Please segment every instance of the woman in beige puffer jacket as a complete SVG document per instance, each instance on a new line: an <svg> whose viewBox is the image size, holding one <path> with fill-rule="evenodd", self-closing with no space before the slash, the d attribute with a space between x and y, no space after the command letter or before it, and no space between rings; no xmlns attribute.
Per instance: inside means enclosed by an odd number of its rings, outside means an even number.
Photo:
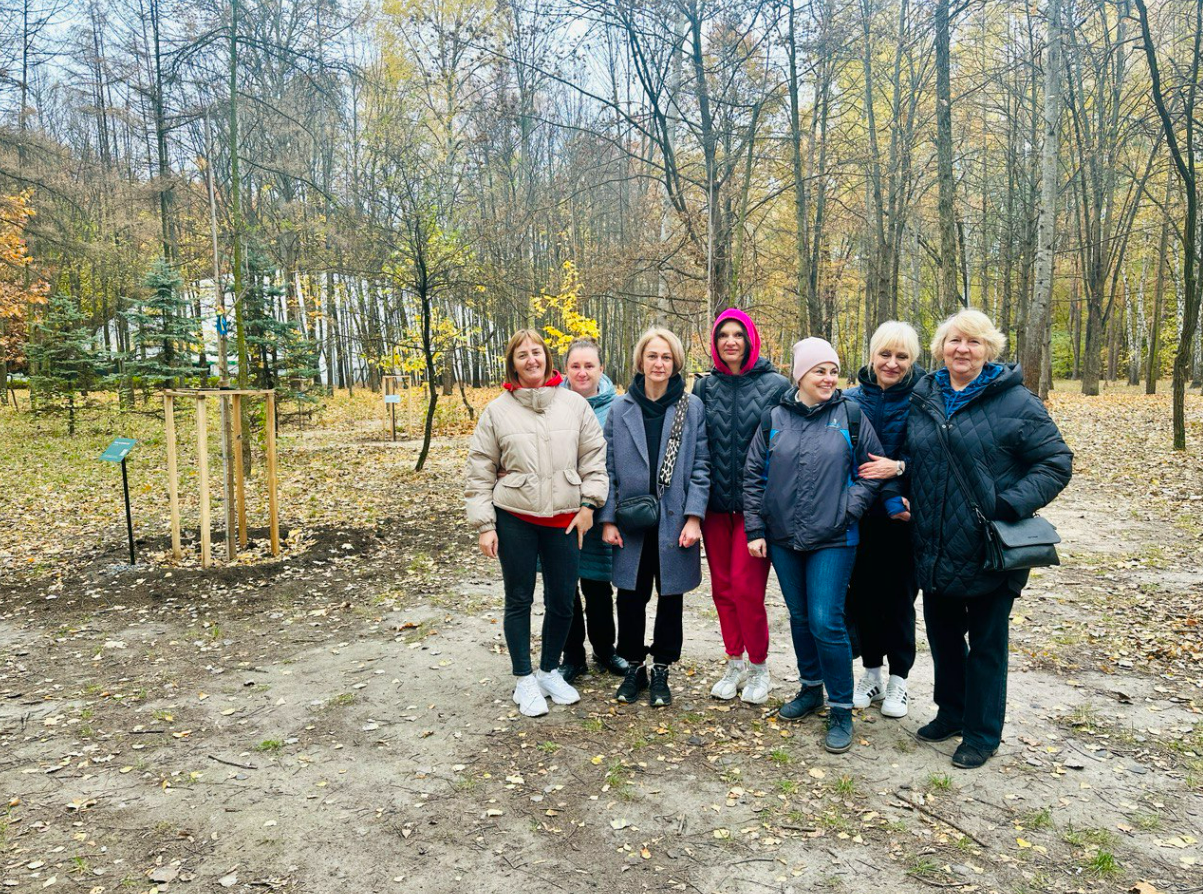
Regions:
<svg viewBox="0 0 1203 894"><path fill-rule="evenodd" d="M571 623L578 576L580 542L593 524L593 511L605 504L609 486L604 435L587 400L560 386L560 373L551 370L545 343L535 330L519 330L507 345L505 392L486 406L471 440L467 465L465 496L468 520L477 529L482 553L500 559L505 591L504 632L516 681L514 699L525 716L547 714L547 696L560 705L578 702L579 695L556 671ZM530 655L530 614L533 603L537 563L541 563L544 582L544 614L540 668L532 674Z"/></svg>

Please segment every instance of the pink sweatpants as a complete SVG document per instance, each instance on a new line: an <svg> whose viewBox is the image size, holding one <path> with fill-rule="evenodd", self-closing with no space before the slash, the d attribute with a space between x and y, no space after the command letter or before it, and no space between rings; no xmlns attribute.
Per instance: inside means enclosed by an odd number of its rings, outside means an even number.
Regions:
<svg viewBox="0 0 1203 894"><path fill-rule="evenodd" d="M768 653L769 633L765 603L766 586L771 565L768 559L753 558L748 552L743 513L707 512L702 524L702 530L711 577L713 599L718 613L725 649L729 657L741 657L746 650L749 660L755 664L765 663Z"/></svg>

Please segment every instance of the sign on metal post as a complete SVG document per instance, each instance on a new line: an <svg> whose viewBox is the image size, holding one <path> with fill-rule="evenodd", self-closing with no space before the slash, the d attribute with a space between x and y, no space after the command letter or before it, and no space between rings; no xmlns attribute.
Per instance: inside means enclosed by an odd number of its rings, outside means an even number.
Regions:
<svg viewBox="0 0 1203 894"><path fill-rule="evenodd" d="M118 437L104 451L99 458L102 461L120 463L121 467L129 546L131 566L136 564L135 548L126 461L126 457L137 443L135 439Z"/></svg>
<svg viewBox="0 0 1203 894"><path fill-rule="evenodd" d="M130 438L119 437L114 439L101 455L99 460L118 463L123 461L135 445L137 440Z"/></svg>
<svg viewBox="0 0 1203 894"><path fill-rule="evenodd" d="M388 394L384 396L384 402L387 404L397 404L401 403L401 395L397 394Z"/></svg>

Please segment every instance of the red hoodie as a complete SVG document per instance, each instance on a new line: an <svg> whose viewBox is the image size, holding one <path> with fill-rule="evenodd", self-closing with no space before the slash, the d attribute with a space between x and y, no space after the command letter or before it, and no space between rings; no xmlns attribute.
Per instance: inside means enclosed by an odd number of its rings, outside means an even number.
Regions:
<svg viewBox="0 0 1203 894"><path fill-rule="evenodd" d="M731 308L720 313L716 319L712 328L711 351L716 371L722 374L732 375L726 363L721 357L717 345L717 335L721 326L728 320L734 320L741 324L745 331L748 347L747 356L739 372L740 376L747 373L755 364L759 358L761 341L755 325L747 314L737 308Z"/></svg>

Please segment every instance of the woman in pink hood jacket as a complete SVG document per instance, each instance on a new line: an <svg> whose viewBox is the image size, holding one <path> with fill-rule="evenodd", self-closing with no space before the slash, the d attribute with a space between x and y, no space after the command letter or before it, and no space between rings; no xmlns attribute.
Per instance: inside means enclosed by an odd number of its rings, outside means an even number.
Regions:
<svg viewBox="0 0 1203 894"><path fill-rule="evenodd" d="M713 324L711 346L715 369L696 383L692 392L704 403L711 454L711 488L708 507L702 528L715 603L728 660L724 676L710 690L713 697L732 700L741 689L743 701L762 705L773 688L766 664L769 636L764 599L770 564L767 559L749 556L744 529L742 476L748 447L764 412L776 405L791 385L760 353L760 338L752 319L735 307L720 313Z"/></svg>

